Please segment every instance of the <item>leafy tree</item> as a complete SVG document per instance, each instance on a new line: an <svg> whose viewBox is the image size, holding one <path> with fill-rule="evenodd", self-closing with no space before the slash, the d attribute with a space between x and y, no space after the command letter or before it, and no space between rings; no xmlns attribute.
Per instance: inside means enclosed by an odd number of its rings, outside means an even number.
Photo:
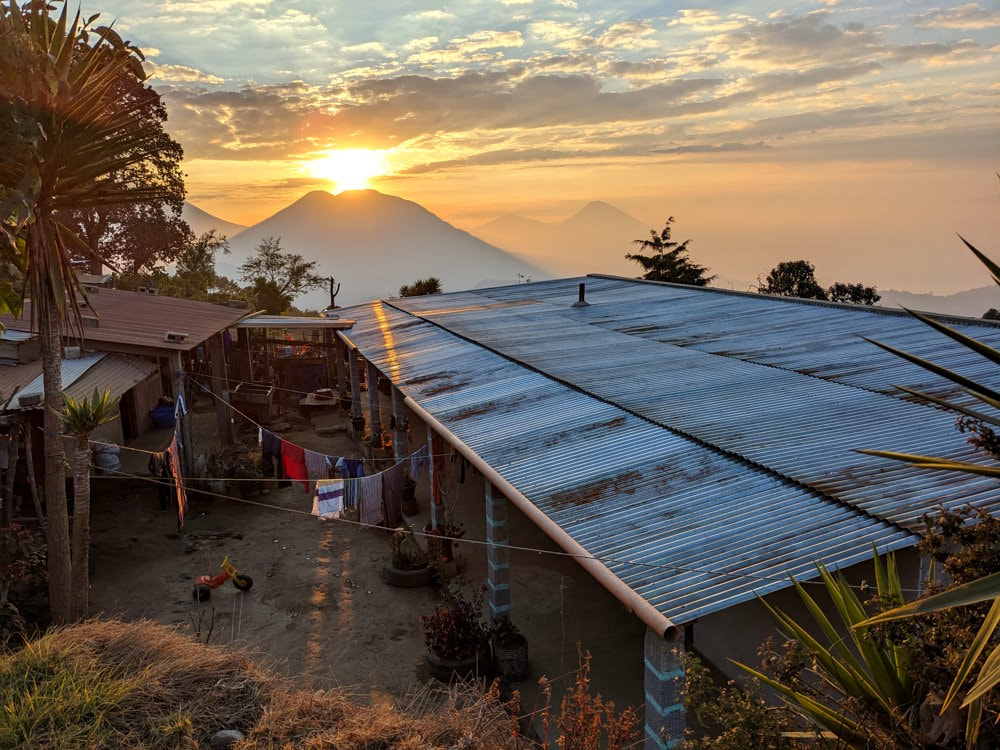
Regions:
<svg viewBox="0 0 1000 750"><path fill-rule="evenodd" d="M289 309L293 300L304 292L324 285L325 280L314 273L318 264L313 261L305 261L301 255L287 252L281 248L280 239L272 236L263 239L256 249L254 255L247 259L239 268L240 277L249 287L248 291L254 300L255 307L273 314L282 314Z"/></svg>
<svg viewBox="0 0 1000 750"><path fill-rule="evenodd" d="M758 285L757 293L801 298L869 305L875 305L881 298L874 286L866 286L860 283L848 283L838 282L825 289L817 282L814 264L804 260L781 262L768 274L763 284Z"/></svg>
<svg viewBox="0 0 1000 750"><path fill-rule="evenodd" d="M678 283L705 287L715 276L706 276L708 269L694 263L687 257L689 240L679 243L671 240L671 225L675 218L671 216L666 220L664 229L658 233L654 230L650 230L650 239L634 239L633 244L646 251L651 251L650 255L627 253L625 258L636 262L646 271L641 278L648 280Z"/></svg>
<svg viewBox="0 0 1000 750"><path fill-rule="evenodd" d="M440 279L434 276L423 279L419 279L408 285L402 285L399 289L399 296L403 297L420 296L432 294L441 294L443 291Z"/></svg>
<svg viewBox="0 0 1000 750"><path fill-rule="evenodd" d="M226 254L230 252L227 238L219 234L213 229L186 243L177 256L174 274L170 276L163 273L153 279L159 292L167 295L192 299L207 300L211 298L210 291L220 283L220 279L215 270L216 255L220 253Z"/></svg>
<svg viewBox="0 0 1000 750"><path fill-rule="evenodd" d="M183 148L162 128L168 117L159 93L144 84L141 72L129 69L123 72L116 83L115 95L126 107L133 107L149 120L155 134L150 142L136 144L135 148L149 156L145 159L129 162L110 176L111 181L123 187L155 188L164 198L134 203L71 209L60 212L59 218L82 238L89 249L80 255L89 258L92 273L101 273L102 260L127 275L151 271L156 265L173 262L191 239L191 231L181 215L186 194L181 163L183 156Z"/></svg>
<svg viewBox="0 0 1000 750"><path fill-rule="evenodd" d="M837 302L844 302L865 305L875 305L881 298L874 286L866 286L860 283L847 284L849 283L836 282L827 289L830 301Z"/></svg>
<svg viewBox="0 0 1000 750"><path fill-rule="evenodd" d="M1000 319L1000 311L996 308L990 308L987 312L983 314L982 319L995 321Z"/></svg>
<svg viewBox="0 0 1000 750"><path fill-rule="evenodd" d="M118 398L112 398L108 388L101 395L95 387L92 398L75 399L64 393L64 408L61 415L67 433L74 441L73 473L74 507L72 530L72 582L73 620L85 619L88 613L89 601L90 488L91 436L98 427L117 418Z"/></svg>
<svg viewBox="0 0 1000 750"><path fill-rule="evenodd" d="M21 241L26 251L23 285L32 302L32 322L40 331L45 403L62 403L61 360L62 327L83 334L78 293L86 294L76 281L71 261L74 255L90 256L90 248L59 215L118 205L167 200L170 196L164 184L132 184L121 181L121 174L154 158L162 142L162 121L147 114L157 103L151 98L136 100L123 97L122 80L144 80L140 53L108 27L94 26L97 15L83 21L69 16L67 2L57 18L47 3L10 1L0 7L0 126L6 135L0 146L0 261L9 262ZM65 462L61 417L49 408L44 415L45 496L47 520L50 608L55 623L67 622L73 614L69 528L63 470Z"/></svg>

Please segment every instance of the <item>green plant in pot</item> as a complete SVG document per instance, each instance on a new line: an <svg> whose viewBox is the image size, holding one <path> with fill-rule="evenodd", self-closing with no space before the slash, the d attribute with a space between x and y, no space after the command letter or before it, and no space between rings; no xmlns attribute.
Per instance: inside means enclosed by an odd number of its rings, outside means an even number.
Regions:
<svg viewBox="0 0 1000 750"><path fill-rule="evenodd" d="M494 624L492 638L494 663L500 675L509 682L517 682L523 680L528 674L529 669L527 640L508 616L501 616Z"/></svg>
<svg viewBox="0 0 1000 750"><path fill-rule="evenodd" d="M470 600L459 589L442 588L442 599L431 615L420 615L420 622L427 648L427 660L435 677L443 681L449 681L455 676L463 677L484 673L489 663L489 649L491 630L483 617L483 588L476 592Z"/></svg>
<svg viewBox="0 0 1000 750"><path fill-rule="evenodd" d="M385 569L386 580L391 585L399 587L417 587L429 584L432 580L434 571L429 564L428 554L419 544L413 531L401 526L394 531L391 541L392 549L392 557L390 562L386 564Z"/></svg>

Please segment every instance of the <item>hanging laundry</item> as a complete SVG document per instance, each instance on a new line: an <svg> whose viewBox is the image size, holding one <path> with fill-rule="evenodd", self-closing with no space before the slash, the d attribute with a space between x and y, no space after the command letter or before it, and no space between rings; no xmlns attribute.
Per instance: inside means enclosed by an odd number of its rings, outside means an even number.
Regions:
<svg viewBox="0 0 1000 750"><path fill-rule="evenodd" d="M340 470L344 479L353 478L360 478L364 476L364 459L356 459L340 458L336 464L336 468Z"/></svg>
<svg viewBox="0 0 1000 750"><path fill-rule="evenodd" d="M177 499L177 526L179 530L184 526L184 517L188 506L180 463L179 451L175 435L170 445L167 450L171 472L173 476Z"/></svg>
<svg viewBox="0 0 1000 750"><path fill-rule="evenodd" d="M285 474L289 479L302 482L304 486L304 491L309 493L309 484L308 475L305 463L305 452L303 448L287 441L281 440L281 453Z"/></svg>
<svg viewBox="0 0 1000 750"><path fill-rule="evenodd" d="M401 514L402 494L405 475L406 462L401 462L382 473L382 488L385 513L384 522L387 527L393 527Z"/></svg>
<svg viewBox="0 0 1000 750"><path fill-rule="evenodd" d="M382 474L375 474L358 479L360 495L360 521L364 524L374 525L379 523L383 516L382 499Z"/></svg>
<svg viewBox="0 0 1000 750"><path fill-rule="evenodd" d="M147 464L149 472L155 477L159 479L158 486L159 501L161 510L165 510L169 507L171 495L171 467L169 458L165 451L151 454Z"/></svg>
<svg viewBox="0 0 1000 750"><path fill-rule="evenodd" d="M353 512L358 510L359 504L359 484L360 480L355 478L346 478L343 480L344 490L344 510Z"/></svg>
<svg viewBox="0 0 1000 750"><path fill-rule="evenodd" d="M327 456L311 450L304 449L304 460L309 480L316 480L327 479L329 475L330 464Z"/></svg>
<svg viewBox="0 0 1000 750"><path fill-rule="evenodd" d="M410 456L411 468L411 478L416 479L420 476L427 467L429 462L427 444L422 446Z"/></svg>
<svg viewBox="0 0 1000 750"><path fill-rule="evenodd" d="M265 478L277 477L277 488L289 487L291 483L285 479L285 474L281 450L282 440L276 435L266 430L261 431L261 449L262 473ZM275 462L278 468L275 469Z"/></svg>
<svg viewBox="0 0 1000 750"><path fill-rule="evenodd" d="M181 415L181 414L186 415L187 413L187 409L182 394L178 394L175 404L175 418Z"/></svg>
<svg viewBox="0 0 1000 750"><path fill-rule="evenodd" d="M313 514L323 518L339 518L344 508L344 481L339 479L321 479L316 482L316 490L313 508Z"/></svg>

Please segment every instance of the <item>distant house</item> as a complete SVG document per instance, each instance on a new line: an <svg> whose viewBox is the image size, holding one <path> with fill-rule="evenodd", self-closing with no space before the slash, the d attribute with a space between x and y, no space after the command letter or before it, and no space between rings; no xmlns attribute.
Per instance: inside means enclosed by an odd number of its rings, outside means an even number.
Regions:
<svg viewBox="0 0 1000 750"><path fill-rule="evenodd" d="M643 649L647 747L673 746L683 729L683 635L719 667L733 674L727 656L753 661L755 648L774 625L756 597L792 603L789 576L814 580L816 560L860 581L875 547L882 553L898 549L907 587L918 587L920 560L914 550L927 512L970 505L1000 513L1000 484L986 477L930 472L855 452L859 448L906 451L986 463L955 429L953 414L913 400L896 384L962 400L953 384L864 342L863 335L939 360L968 376L989 380L992 365L901 312L600 276L369 303L344 310L358 322L340 339L395 389L394 400L425 421L432 439L450 443L486 476L490 612L495 616L532 604L518 601L510 586L506 503L512 502L647 625ZM984 321L949 319L956 328L1000 348L1000 326Z"/></svg>

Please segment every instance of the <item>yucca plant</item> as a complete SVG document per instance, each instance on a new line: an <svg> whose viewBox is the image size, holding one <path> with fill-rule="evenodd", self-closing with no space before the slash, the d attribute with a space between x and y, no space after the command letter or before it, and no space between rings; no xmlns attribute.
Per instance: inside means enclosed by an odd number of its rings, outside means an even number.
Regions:
<svg viewBox="0 0 1000 750"><path fill-rule="evenodd" d="M111 397L110 390L106 388L102 395L95 389L90 399L84 398L78 400L64 393L64 408L61 416L66 432L74 441L73 473L74 507L72 530L72 619L77 620L87 617L89 601L90 490L91 436L98 427L111 421L118 416L119 399Z"/></svg>
<svg viewBox="0 0 1000 750"><path fill-rule="evenodd" d="M123 82L144 81L140 51L122 40L109 26L94 26L97 15L85 20L70 15L67 2L57 14L54 4L41 0L0 4L0 187L0 262L14 257L21 241L25 250L24 291L31 299L32 324L40 331L45 404L61 404L61 332L66 325L83 337L78 296L86 297L73 272L71 256L93 257L89 246L57 216L62 212L167 198L164 186L145 188L120 179L130 168L151 158L161 143L162 124L144 110L156 104L154 97L141 102L127 96ZM71 569L61 421L57 412L47 408L44 420L45 496L47 523L50 608L55 623L69 621L72 608Z"/></svg>
<svg viewBox="0 0 1000 750"><path fill-rule="evenodd" d="M784 682L738 662L738 666L780 693L791 707L847 748L903 747L900 739L915 747L923 747L916 721L921 696L916 697L905 651L883 634L871 633L862 625L870 616L854 589L840 572L832 573L819 563L817 567L826 592L840 621L840 630L827 616L817 602L797 580L793 584L821 637L763 599L760 600L778 622L780 630L796 642L812 663L812 679L791 678ZM884 564L876 550L874 560L878 598L883 601L901 601L901 586L894 555L887 555Z"/></svg>
<svg viewBox="0 0 1000 750"><path fill-rule="evenodd" d="M860 623L860 627L992 600L992 605L955 676L941 707L943 715L959 696L983 653L991 648L972 687L965 693L961 707L967 710L966 744L969 749L976 745L986 700L1000 684L1000 639L996 638L1000 624L1000 573L995 573L943 592L905 605ZM960 428L975 433L969 440L997 459L996 448L1000 443L991 425L1000 427L1000 420L990 414L912 389L896 386L905 392L963 415L959 420ZM965 393L974 397L985 407L1000 408L1000 393L986 385L929 361L883 343L869 339L872 343L920 367L936 374L960 386ZM1000 477L1000 466L973 464L923 455L861 449L861 453L903 461L930 470L953 471ZM922 322L996 365L1000 365L1000 351L920 313L908 311ZM988 269L995 283L1000 285L1000 267L960 235L967 247Z"/></svg>

